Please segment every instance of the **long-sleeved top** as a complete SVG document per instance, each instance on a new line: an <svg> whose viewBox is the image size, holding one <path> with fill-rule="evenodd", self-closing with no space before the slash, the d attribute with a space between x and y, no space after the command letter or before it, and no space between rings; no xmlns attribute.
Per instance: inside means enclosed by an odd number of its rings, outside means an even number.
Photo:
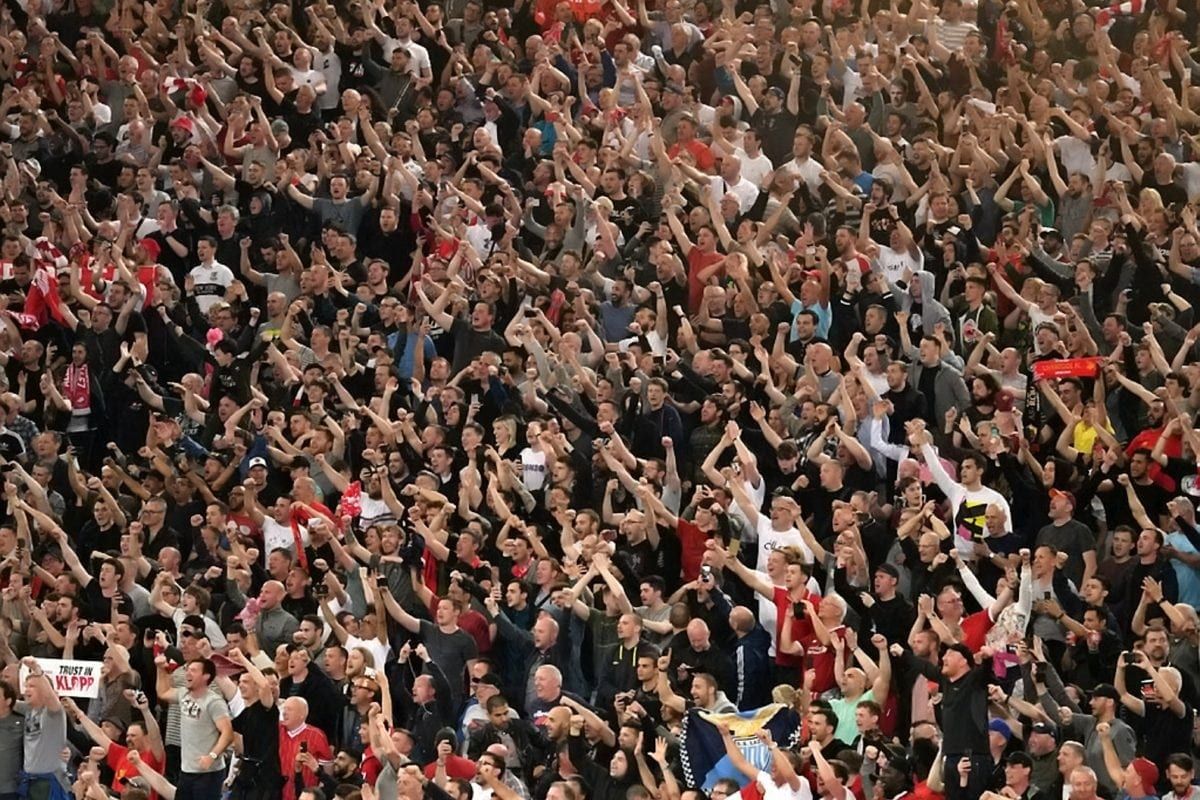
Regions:
<svg viewBox="0 0 1200 800"><path fill-rule="evenodd" d="M922 446L924 461L936 483L951 504L954 524L952 530L959 551L969 556L972 549L971 536L985 532L985 514L988 506L994 504L1002 508L1005 514L1005 528L1007 533L1012 533L1012 515L1006 498L994 490L984 486L971 490L953 480L943 467L932 445L927 443ZM960 536L964 532L968 533L966 537Z"/></svg>
<svg viewBox="0 0 1200 800"><path fill-rule="evenodd" d="M260 610L254 630L262 649L269 653L274 653L281 644L291 644L295 633L299 628L299 621L280 606L267 610ZM227 598L239 610L246 606L248 600L234 581L226 581Z"/></svg>
<svg viewBox="0 0 1200 800"><path fill-rule="evenodd" d="M938 706L939 724L944 734L943 747L949 763L956 763L958 757L967 752L988 753L988 707L987 686L990 680L994 680L989 659L982 664L971 669L956 680L951 680L944 676L939 665L915 657L906 649L901 658L905 667L939 683L942 697Z"/></svg>
<svg viewBox="0 0 1200 800"><path fill-rule="evenodd" d="M773 664L769 652L773 636L757 623L747 634L738 639L734 648L734 700L739 710L749 710L759 708L771 702L771 691Z"/></svg>

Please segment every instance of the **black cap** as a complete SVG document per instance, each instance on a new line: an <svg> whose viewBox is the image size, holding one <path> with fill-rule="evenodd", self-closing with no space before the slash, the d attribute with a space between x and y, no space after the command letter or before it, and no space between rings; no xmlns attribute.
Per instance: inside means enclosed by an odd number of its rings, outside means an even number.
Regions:
<svg viewBox="0 0 1200 800"><path fill-rule="evenodd" d="M1033 761L1030 755L1026 751L1017 750L1009 753L1005 760L1006 765L1020 765L1032 769L1033 765Z"/></svg>
<svg viewBox="0 0 1200 800"><path fill-rule="evenodd" d="M1057 740L1059 731L1057 727L1051 723L1042 721L1034 724L1031 729L1031 733L1045 734L1051 736Z"/></svg>
<svg viewBox="0 0 1200 800"><path fill-rule="evenodd" d="M875 572L880 572L888 575L896 579L900 579L900 572L896 566L888 562L883 562L876 567Z"/></svg>
<svg viewBox="0 0 1200 800"><path fill-rule="evenodd" d="M1096 698L1105 697L1119 702L1120 698L1120 694L1113 684L1102 683L1097 685L1092 691L1092 696Z"/></svg>
<svg viewBox="0 0 1200 800"><path fill-rule="evenodd" d="M889 744L882 747L882 752L890 765L899 772L906 774L910 773L912 768L910 759L908 753L903 747L893 744Z"/></svg>

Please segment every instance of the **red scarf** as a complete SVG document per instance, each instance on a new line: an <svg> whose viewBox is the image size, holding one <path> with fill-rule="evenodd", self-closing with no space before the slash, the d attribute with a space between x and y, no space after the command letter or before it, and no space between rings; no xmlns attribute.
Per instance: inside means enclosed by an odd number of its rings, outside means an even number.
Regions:
<svg viewBox="0 0 1200 800"><path fill-rule="evenodd" d="M76 412L90 412L90 373L87 364L77 366L71 363L67 368L64 380L64 393L71 406L72 410Z"/></svg>

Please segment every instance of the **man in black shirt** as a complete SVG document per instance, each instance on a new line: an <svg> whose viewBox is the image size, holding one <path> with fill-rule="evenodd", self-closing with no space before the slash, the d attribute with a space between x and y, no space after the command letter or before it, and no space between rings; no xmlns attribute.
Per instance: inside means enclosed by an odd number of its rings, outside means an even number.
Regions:
<svg viewBox="0 0 1200 800"><path fill-rule="evenodd" d="M233 721L234 731L242 737L242 751L231 793L233 800L269 800L278 796L282 785L278 754L279 740L279 713L275 708L276 697L265 675L236 647L228 652L229 659L246 671L239 676L238 691L246 706Z"/></svg>
<svg viewBox="0 0 1200 800"><path fill-rule="evenodd" d="M763 96L763 105L755 110L750 121L751 127L757 132L762 143L762 150L777 168L791 160L793 139L798 122L797 118L785 106L785 95L783 90L778 87L770 87Z"/></svg>
<svg viewBox="0 0 1200 800"><path fill-rule="evenodd" d="M983 646L978 653L979 663L965 644L953 644L944 650L939 667L915 656L894 643L890 651L893 658L901 658L906 668L917 671L931 681L939 681L941 694L940 721L944 734L945 763L955 765L963 758L970 759L970 776L966 786L960 786L958 781L948 781L947 798L969 800L979 798L986 789L993 767L988 737L988 708L987 685L991 675L991 649Z"/></svg>

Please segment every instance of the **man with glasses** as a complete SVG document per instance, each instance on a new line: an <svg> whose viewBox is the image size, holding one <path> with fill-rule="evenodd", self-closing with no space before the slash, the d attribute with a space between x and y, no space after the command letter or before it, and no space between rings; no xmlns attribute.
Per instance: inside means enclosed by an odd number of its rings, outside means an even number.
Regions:
<svg viewBox="0 0 1200 800"><path fill-rule="evenodd" d="M169 641L163 633L155 642L161 647L168 661L181 664L203 657L204 652L212 652L206 636L203 618L193 615L185 617L179 627L178 648L168 647ZM180 707L178 703L170 703L168 707L165 739L166 749L166 777L176 783L180 773L181 743L181 724ZM160 702L165 702L163 698L164 690L179 691L185 688L185 669L178 668L168 674L163 669L159 669L157 692ZM211 686L210 691L220 694L215 686ZM164 676L168 683L163 684Z"/></svg>
<svg viewBox="0 0 1200 800"><path fill-rule="evenodd" d="M362 734L363 726L367 723L369 710L379 694L379 684L373 676L361 675L353 678L349 690L349 702L342 711L336 736L337 746L342 749L364 750L369 743L363 740Z"/></svg>
<svg viewBox="0 0 1200 800"><path fill-rule="evenodd" d="M140 518L143 528L142 553L148 559L154 561L158 560L162 550L166 547L179 547L180 538L178 533L167 524L167 500L163 497L151 497L145 501L142 507Z"/></svg>
<svg viewBox="0 0 1200 800"><path fill-rule="evenodd" d="M469 686L471 697L467 702L460 728L460 738L463 743L463 753L471 737L487 725L490 718L487 712L487 704L490 699L500 694L502 683L500 676L492 671L493 664L488 659L478 659L469 666ZM510 706L508 713L509 719L516 719L520 716Z"/></svg>

